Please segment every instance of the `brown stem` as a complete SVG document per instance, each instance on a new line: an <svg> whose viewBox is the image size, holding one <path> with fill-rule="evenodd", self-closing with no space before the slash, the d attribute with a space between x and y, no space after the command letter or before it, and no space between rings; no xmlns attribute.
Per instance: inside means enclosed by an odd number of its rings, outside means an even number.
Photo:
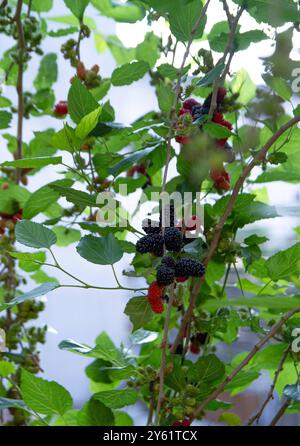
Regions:
<svg viewBox="0 0 300 446"><path fill-rule="evenodd" d="M287 349L284 352L281 359L277 369L275 373L273 381L267 396L260 409L249 421L248 424L249 426L253 424L255 421L258 423L266 407L270 401L270 400L274 398L273 394L274 394L275 387L282 369L283 371L284 364L289 354L290 350L290 344Z"/></svg>
<svg viewBox="0 0 300 446"><path fill-rule="evenodd" d="M159 420L161 407L164 400L164 383L166 363L166 358L168 346L168 335L171 316L172 308L174 300L174 284L170 288L169 300L168 305L167 313L165 321L162 341L161 348L162 351L161 356L161 361L159 373L159 392L157 406L156 408L155 425L159 425Z"/></svg>
<svg viewBox="0 0 300 446"><path fill-rule="evenodd" d="M225 68L223 72L222 77L215 80L213 87L213 92L209 112L209 116L212 116L216 108L217 104L217 96L219 84L224 82L229 71L232 59L234 52L234 40L239 20L244 10L244 7L241 7L238 12L235 18L230 20L230 22L228 18L229 28L230 26L230 32L228 36L228 40L227 45L223 54L223 55L217 64L224 64L229 53L229 59Z"/></svg>
<svg viewBox="0 0 300 446"><path fill-rule="evenodd" d="M289 406L290 405L290 401L288 400L286 400L282 405L278 411L269 425L270 426L275 426L285 413L285 412Z"/></svg>
<svg viewBox="0 0 300 446"><path fill-rule="evenodd" d="M173 129L176 123L177 119L176 111L180 93L181 81L186 61L189 55L190 49L196 33L201 21L206 14L210 1L211 0L207 0L206 4L202 9L201 13L194 25L191 32L189 41L188 42L186 48L181 65L178 71L177 78L177 82L175 88L174 98L169 118L170 118L170 125L168 133L166 138L167 146L167 156L162 185L162 192L164 192L166 184L169 166L171 159L172 148L171 144Z"/></svg>
<svg viewBox="0 0 300 446"><path fill-rule="evenodd" d="M18 112L17 135L17 148L15 156L16 159L22 159L23 130L24 108L23 85L24 56L26 49L26 45L23 28L21 17L22 12L23 0L18 0L16 11L14 19L15 20L18 32L18 48L19 52L18 57L18 69L17 86L16 86L18 97ZM19 183L21 176L22 169L16 169L16 183Z"/></svg>
<svg viewBox="0 0 300 446"><path fill-rule="evenodd" d="M290 311L283 316L272 328L267 335L260 340L253 348L250 352L244 359L226 378L207 399L198 406L195 410L191 418L194 419L204 410L207 405L218 397L225 389L229 382L231 382L237 375L251 360L256 354L259 351L267 344L270 339L272 339L281 328L291 317L300 312L300 308L290 310Z"/></svg>
<svg viewBox="0 0 300 446"><path fill-rule="evenodd" d="M212 258L218 246L222 231L224 226L234 207L235 202L244 183L244 182L251 172L253 168L259 164L263 160L264 160L268 151L281 135L300 121L300 114L289 121L278 130L267 142L263 147L247 165L240 176L235 185L229 200L225 208L224 212L214 230L214 236L209 248L207 255L204 261L206 267ZM197 281L191 294L189 306L183 319L177 335L172 347L171 352L174 353L182 338L187 324L192 316L196 301L198 295L202 284L204 282L204 278L202 278Z"/></svg>

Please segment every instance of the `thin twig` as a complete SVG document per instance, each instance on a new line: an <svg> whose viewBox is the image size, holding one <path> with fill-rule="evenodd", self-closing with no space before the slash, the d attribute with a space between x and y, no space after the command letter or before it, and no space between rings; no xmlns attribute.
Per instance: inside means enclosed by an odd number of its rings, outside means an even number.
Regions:
<svg viewBox="0 0 300 446"><path fill-rule="evenodd" d="M282 317L272 328L267 335L262 338L253 348L250 352L244 359L226 378L207 399L198 406L195 410L191 418L191 419L195 419L206 407L209 403L217 398L225 389L229 382L231 382L238 374L251 360L268 342L268 341L272 339L281 328L291 317L300 312L300 307L295 309L291 310Z"/></svg>
<svg viewBox="0 0 300 446"><path fill-rule="evenodd" d="M217 97L219 84L224 82L229 71L232 59L234 52L234 41L238 23L244 10L244 7L241 7L238 12L235 18L229 21L228 21L230 29L227 45L223 54L223 55L217 64L224 64L229 53L229 58L226 66L221 77L215 80L213 87L213 92L209 112L209 116L212 116L216 108L217 104Z"/></svg>
<svg viewBox="0 0 300 446"><path fill-rule="evenodd" d="M290 405L290 401L288 400L286 400L282 405L278 411L269 425L270 426L275 426L285 413L285 412L289 406Z"/></svg>
<svg viewBox="0 0 300 446"><path fill-rule="evenodd" d="M289 354L290 350L290 344L285 350L280 361L277 369L275 372L273 381L266 398L262 405L260 410L248 421L248 426L252 425L255 421L258 423L265 409L268 404L274 397L274 390L280 374L283 370L284 364Z"/></svg>
<svg viewBox="0 0 300 446"><path fill-rule="evenodd" d="M255 166L257 166L263 160L264 160L268 151L279 138L289 129L300 121L300 115L298 115L285 124L271 137L263 147L248 164L244 169L234 187L231 195L223 214L214 229L214 235L204 262L206 267L214 255L219 243L222 231L224 226L234 207L235 202L245 181ZM175 340L172 346L171 352L174 353L182 338L186 327L192 315L198 294L204 281L204 277L201 277L196 283L190 297L190 302Z"/></svg>
<svg viewBox="0 0 300 446"><path fill-rule="evenodd" d="M159 425L159 420L161 407L164 400L164 383L166 363L166 357L168 346L168 337L169 327L171 316L172 307L174 300L174 285L171 285L170 288L169 300L164 328L162 341L161 348L162 352L161 357L161 361L159 373L159 392L157 406L156 408L155 425Z"/></svg>
<svg viewBox="0 0 300 446"><path fill-rule="evenodd" d="M23 0L18 0L14 20L16 24L18 33L18 48L19 52L18 57L18 69L17 86L16 86L18 97L18 112L17 135L17 142L16 159L22 159L23 131L24 109L23 84L24 58L24 54L26 50L26 45L23 27L21 17L22 12ZM16 182L19 183L21 176L22 170L17 168L16 173Z"/></svg>
<svg viewBox="0 0 300 446"><path fill-rule="evenodd" d="M169 166L171 160L172 148L171 144L173 129L177 119L176 111L180 93L181 81L183 74L186 61L189 55L190 49L196 33L201 21L206 14L210 1L208 0L203 8L199 17L195 23L192 29L189 40L187 44L186 48L181 65L177 73L177 82L175 88L174 98L169 118L170 118L170 124L168 133L166 138L167 146L167 156L162 185L162 192L164 192L166 184Z"/></svg>

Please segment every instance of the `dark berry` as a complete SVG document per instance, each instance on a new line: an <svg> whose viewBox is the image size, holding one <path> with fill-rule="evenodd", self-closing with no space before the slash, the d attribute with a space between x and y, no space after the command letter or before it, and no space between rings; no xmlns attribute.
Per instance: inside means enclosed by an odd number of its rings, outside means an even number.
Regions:
<svg viewBox="0 0 300 446"><path fill-rule="evenodd" d="M143 237L137 242L136 247L137 252L142 253L140 254L151 253L159 257L163 255L163 252L164 240L162 236L158 234L151 234L144 237Z"/></svg>
<svg viewBox="0 0 300 446"><path fill-rule="evenodd" d="M170 251L177 252L181 251L183 238L181 231L178 229L173 227L171 228L166 228L164 234L164 239L166 248Z"/></svg>
<svg viewBox="0 0 300 446"><path fill-rule="evenodd" d="M201 118L203 116L202 107L201 105L197 105L192 108L192 115L194 120Z"/></svg>
<svg viewBox="0 0 300 446"><path fill-rule="evenodd" d="M161 230L160 225L159 227L159 222L154 221L150 219L145 219L142 223L142 228L146 234L159 234Z"/></svg>
<svg viewBox="0 0 300 446"><path fill-rule="evenodd" d="M68 114L68 105L67 101L59 101L55 106L55 110L54 110L57 115L63 116L67 114Z"/></svg>
<svg viewBox="0 0 300 446"><path fill-rule="evenodd" d="M196 339L200 345L204 345L208 342L209 342L210 337L208 333L204 333L198 332L196 335Z"/></svg>
<svg viewBox="0 0 300 446"><path fill-rule="evenodd" d="M172 269L175 269L175 265L176 263L174 259L170 256L164 256L162 259L161 264L166 266Z"/></svg>
<svg viewBox="0 0 300 446"><path fill-rule="evenodd" d="M178 355L182 355L183 353L183 346L184 345L180 344L176 347L175 354Z"/></svg>
<svg viewBox="0 0 300 446"><path fill-rule="evenodd" d="M187 258L182 258L177 261L175 269L175 273L176 277L190 277L188 276L197 277L201 277L203 276L205 272L205 268L202 263L196 260Z"/></svg>
<svg viewBox="0 0 300 446"><path fill-rule="evenodd" d="M195 106L201 106L199 102L196 100L192 98L188 99L183 102L183 108L191 112Z"/></svg>
<svg viewBox="0 0 300 446"><path fill-rule="evenodd" d="M162 286L166 286L170 285L174 282L175 278L175 274L174 269L172 269L164 265L162 265L158 268L156 278L157 279L157 283Z"/></svg>
<svg viewBox="0 0 300 446"><path fill-rule="evenodd" d="M191 342L190 347L191 354L192 353L196 355L200 353L200 346L198 342Z"/></svg>

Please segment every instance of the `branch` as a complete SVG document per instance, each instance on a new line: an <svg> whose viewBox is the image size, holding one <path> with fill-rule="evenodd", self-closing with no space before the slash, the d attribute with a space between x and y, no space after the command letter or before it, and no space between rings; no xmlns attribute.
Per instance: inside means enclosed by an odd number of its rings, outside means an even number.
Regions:
<svg viewBox="0 0 300 446"><path fill-rule="evenodd" d="M211 401L215 400L225 389L228 383L232 381L235 377L251 360L256 354L259 351L267 344L270 339L272 339L281 328L291 317L300 312L300 308L290 310L290 311L283 316L272 328L267 335L258 342L244 359L226 378L209 397L196 408L191 418L195 419ZM279 418L275 420L278 421Z"/></svg>
<svg viewBox="0 0 300 446"><path fill-rule="evenodd" d="M264 410L270 401L270 400L274 398L273 394L274 394L275 387L282 369L283 371L284 364L289 354L290 350L290 344L287 349L284 352L281 359L277 369L275 372L274 378L271 386L267 396L265 400L262 405L261 409L249 420L248 424L249 426L253 424L254 422L258 423L264 411Z"/></svg>
<svg viewBox="0 0 300 446"><path fill-rule="evenodd" d="M226 14L227 18L229 24L231 24L233 18L230 12L227 2L227 0L221 0L223 5L223 8Z"/></svg>
<svg viewBox="0 0 300 446"><path fill-rule="evenodd" d="M177 75L177 82L175 88L174 98L169 118L170 118L170 125L168 133L166 138L167 146L167 154L166 165L163 178L162 189L164 193L166 184L168 172L169 164L171 160L171 154L172 150L171 143L173 129L177 119L176 111L180 93L181 82L186 61L188 57L193 40L201 21L205 15L209 6L210 0L208 0L203 8L199 17L195 23L192 29L189 40L186 47L182 62Z"/></svg>
<svg viewBox="0 0 300 446"><path fill-rule="evenodd" d="M159 392L157 406L156 408L155 425L159 425L159 419L161 407L164 400L164 383L166 363L166 357L168 345L168 334L171 316L171 314L174 298L174 284L170 288L170 292L167 313L166 318L164 326L163 337L161 346L162 352L161 359L161 363L159 373Z"/></svg>
<svg viewBox="0 0 300 446"><path fill-rule="evenodd" d="M284 125L271 137L263 147L255 156L244 169L241 175L235 185L232 193L221 218L219 222L215 227L213 239L211 243L206 257L204 261L204 265L207 266L209 262L212 258L218 246L222 231L225 224L234 207L235 202L244 183L244 182L251 172L253 168L259 164L263 160L264 160L268 151L281 135L300 121L300 115L298 115ZM204 276L197 281L191 294L189 306L182 321L181 326L172 347L171 352L174 353L182 338L186 327L192 315L196 302L196 300L202 284L204 281Z"/></svg>
<svg viewBox="0 0 300 446"><path fill-rule="evenodd" d="M226 66L224 70L221 78L217 79L214 83L213 87L213 91L210 108L209 112L209 116L212 116L216 108L217 104L217 96L220 80L223 84L229 71L231 62L234 54L234 41L235 35L239 21L241 16L244 11L244 7L241 7L237 14L235 18L228 19L229 26L230 28L230 32L228 36L228 41L223 55L217 64L224 64L229 53L229 58Z"/></svg>
<svg viewBox="0 0 300 446"><path fill-rule="evenodd" d="M269 426L275 426L285 413L285 412L289 406L290 405L290 401L288 400L286 400L282 405L271 422Z"/></svg>
<svg viewBox="0 0 300 446"><path fill-rule="evenodd" d="M24 106L23 89L23 81L24 59L24 54L26 50L26 45L23 28L21 17L22 12L23 0L18 0L14 20L16 23L18 34L18 50L19 48L18 71L17 86L16 86L18 97L18 112L17 135L17 144L16 159L22 159L23 132ZM19 183L21 176L22 169L16 169L16 182Z"/></svg>

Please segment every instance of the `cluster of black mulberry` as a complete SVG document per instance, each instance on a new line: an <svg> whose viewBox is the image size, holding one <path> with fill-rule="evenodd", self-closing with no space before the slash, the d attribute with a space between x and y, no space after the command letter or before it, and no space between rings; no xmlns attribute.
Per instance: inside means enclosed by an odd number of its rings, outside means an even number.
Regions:
<svg viewBox="0 0 300 446"><path fill-rule="evenodd" d="M160 265L157 270L156 283L162 287L170 285L176 280L178 282L183 282L190 277L201 277L205 274L205 269L202 263L197 260L181 257L176 260L169 255L164 255L166 250L170 252L179 254L184 246L188 243L192 242L193 238L186 238L181 229L175 226L175 219L174 206L169 206L169 220L170 226L162 230L162 214L160 217L160 222L154 222L148 219L143 223L143 229L147 235L138 240L136 247L136 251L142 254L151 253L158 257L163 257Z"/></svg>
<svg viewBox="0 0 300 446"><path fill-rule="evenodd" d="M170 256L166 256L162 258L161 265L157 268L157 273L156 280L159 286L167 286L172 284L175 280L180 281L185 280L190 277L201 277L205 274L205 269L202 263L197 260L188 258L181 258L177 260Z"/></svg>

